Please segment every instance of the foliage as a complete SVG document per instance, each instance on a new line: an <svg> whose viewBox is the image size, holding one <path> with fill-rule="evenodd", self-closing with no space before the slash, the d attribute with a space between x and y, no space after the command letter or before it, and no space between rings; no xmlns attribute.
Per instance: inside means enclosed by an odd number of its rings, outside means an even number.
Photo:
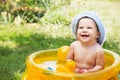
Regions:
<svg viewBox="0 0 120 80"><path fill-rule="evenodd" d="M12 14L8 13L5 11L6 12L1 12L0 19L1 23L9 23L13 22L14 18L14 16Z"/></svg>
<svg viewBox="0 0 120 80"><path fill-rule="evenodd" d="M48 8L45 14L46 15L42 17L44 18L40 19L40 23L44 22L45 23L58 24L63 24L67 25L70 24L70 16L68 15L73 14L69 12L71 11L67 10L69 8L65 7L70 5L72 0L68 0L64 1L64 0L57 1L55 4L55 0L51 0L51 4L52 4L49 9ZM62 14L61 12L62 10Z"/></svg>
<svg viewBox="0 0 120 80"><path fill-rule="evenodd" d="M55 5L51 7L51 9L46 12L44 16L40 19L40 23L44 22L46 24L50 23L53 24L60 24L64 25L69 26L72 19L71 15L72 16L73 16L78 13L82 11L83 10L82 7L83 9L82 4L83 2L80 0L79 0L76 2L73 1L75 0L69 0L69 1L65 3L65 0L63 3L59 3L59 2L55 4ZM74 5L71 4L75 3L74 4ZM71 9L73 10L70 9L73 8L75 9ZM80 9L80 10L77 9L81 8ZM73 7L77 7L75 8Z"/></svg>
<svg viewBox="0 0 120 80"><path fill-rule="evenodd" d="M16 18L17 16L21 16L19 17L24 20L26 22L32 23L33 22L38 22L40 18L44 15L45 11L41 9L28 7L21 7L16 9L12 11L11 10L11 14L15 16L13 17Z"/></svg>
<svg viewBox="0 0 120 80"><path fill-rule="evenodd" d="M4 18L2 18L2 14L0 14L0 18L2 22L2 19L4 23L9 22L7 23L11 22L10 23L14 21L15 18L19 15L21 18L22 19L26 21L27 22L38 22L39 20L39 18L41 18L46 10L49 9L50 5L51 5L50 0L34 0L36 1L32 0L19 0L21 1L15 0L17 1L12 0L10 1L5 1L4 3L0 3L1 4L0 7L0 12L3 12L4 14L4 12L11 15L12 16L12 20L11 18L10 21L6 19L10 19L6 17L10 17L8 15L4 15L6 16L4 20Z"/></svg>

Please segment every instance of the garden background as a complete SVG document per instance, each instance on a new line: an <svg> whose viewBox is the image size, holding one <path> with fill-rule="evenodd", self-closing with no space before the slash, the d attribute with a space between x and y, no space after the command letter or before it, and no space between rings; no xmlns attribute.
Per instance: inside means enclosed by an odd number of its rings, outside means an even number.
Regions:
<svg viewBox="0 0 120 80"><path fill-rule="evenodd" d="M64 45L70 45L70 43L74 40L75 40L72 34L70 26L72 20L74 16L83 11L93 11L97 13L101 19L105 26L107 35L106 36L106 40L104 44L103 43L103 48L108 49L115 52L120 55L120 19L120 0L0 0L0 80L21 80L22 73L25 71L25 61L28 55L29 55L34 52L42 50L59 48L60 47Z"/></svg>

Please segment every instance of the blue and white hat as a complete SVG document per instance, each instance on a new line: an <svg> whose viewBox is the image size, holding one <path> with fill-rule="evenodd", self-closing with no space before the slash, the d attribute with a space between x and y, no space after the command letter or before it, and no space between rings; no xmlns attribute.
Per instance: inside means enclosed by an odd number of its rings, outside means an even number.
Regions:
<svg viewBox="0 0 120 80"><path fill-rule="evenodd" d="M100 36L97 41L101 46L104 42L105 40L105 30L104 26L99 18L95 13L90 11L85 11L87 12L83 12L74 17L74 18L71 24L72 28L72 31L75 37L76 37L77 25L80 19L84 17L88 17L92 19L96 22L98 29L100 33Z"/></svg>

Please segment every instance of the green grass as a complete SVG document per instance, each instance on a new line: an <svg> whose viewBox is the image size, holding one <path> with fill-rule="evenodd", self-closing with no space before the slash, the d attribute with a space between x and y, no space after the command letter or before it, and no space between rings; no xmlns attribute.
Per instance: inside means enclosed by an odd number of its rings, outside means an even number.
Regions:
<svg viewBox="0 0 120 80"><path fill-rule="evenodd" d="M69 45L69 43L73 41L72 40L70 37L64 37L66 36L60 37L62 36L53 35L53 37L47 34L50 34L48 30L48 33L46 34L42 32L45 31L41 29L45 29L45 27L41 27L37 28L38 25L34 26L27 27L30 25L27 26L26 24L25 26L23 25L15 26L17 25L3 25L1 26L0 27L3 29L0 29L1 32L5 32L3 33L1 33L0 36L1 37L0 42L1 46L0 44L0 80L13 80L17 79L14 77L22 76L20 75L25 69L25 60L28 55L36 51L47 49L57 48L63 45ZM52 29L49 31L54 32Z"/></svg>
<svg viewBox="0 0 120 80"><path fill-rule="evenodd" d="M46 12L45 16L42 18L40 24L23 24L19 25L11 24L0 24L0 80L20 80L21 76L25 69L25 61L27 56L34 52L41 50L58 48L61 46L66 45L70 45L70 44L74 39L73 35L72 35L70 26L70 22L74 16L82 11L89 10L96 12L100 17L105 25L106 30L107 34L106 36L106 40L103 46L103 48L105 48L113 51L119 54L120 54L120 37L119 33L120 29L120 25L119 21L120 15L119 17L120 11L120 3L118 2L111 2L107 0L101 1L89 0L84 1L80 2L80 4L72 6L70 5L63 6L57 7L53 7L50 11ZM58 12L55 16L56 11L58 11ZM74 3L74 0L73 1L72 3ZM64 13L64 14L62 13L63 11Z"/></svg>

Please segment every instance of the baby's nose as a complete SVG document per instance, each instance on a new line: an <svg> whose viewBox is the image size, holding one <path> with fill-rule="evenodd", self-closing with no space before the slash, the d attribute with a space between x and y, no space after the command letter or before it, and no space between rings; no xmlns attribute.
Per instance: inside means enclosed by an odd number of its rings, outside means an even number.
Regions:
<svg viewBox="0 0 120 80"><path fill-rule="evenodd" d="M87 32L87 30L88 29L84 28L83 27L82 32L86 33L84 32Z"/></svg>

